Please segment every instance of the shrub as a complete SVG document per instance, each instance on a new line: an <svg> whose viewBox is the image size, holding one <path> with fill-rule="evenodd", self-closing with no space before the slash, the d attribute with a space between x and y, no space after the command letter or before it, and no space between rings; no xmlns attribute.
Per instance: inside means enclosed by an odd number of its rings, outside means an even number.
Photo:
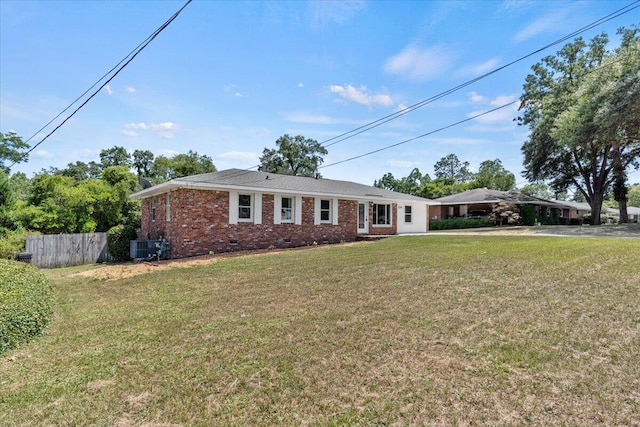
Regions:
<svg viewBox="0 0 640 427"><path fill-rule="evenodd" d="M11 230L4 229L6 230L0 230L0 258L4 259L13 258L16 253L24 251L26 239L26 233L25 229Z"/></svg>
<svg viewBox="0 0 640 427"><path fill-rule="evenodd" d="M21 344L40 334L47 324L52 313L52 306L53 298L50 285L44 275L33 266L25 263L8 260L0 259L0 354Z"/></svg>
<svg viewBox="0 0 640 427"><path fill-rule="evenodd" d="M523 224L528 226L532 226L535 225L536 221L535 207L532 205L525 205L521 207L522 220Z"/></svg>
<svg viewBox="0 0 640 427"><path fill-rule="evenodd" d="M429 230L465 229L470 228L491 227L495 225L489 220L487 219L474 219L456 218L451 219L433 220L429 222Z"/></svg>
<svg viewBox="0 0 640 427"><path fill-rule="evenodd" d="M130 241L137 239L137 234L135 228L129 225L118 225L108 230L107 235L107 245L109 252L114 259L118 261L126 261L130 260Z"/></svg>

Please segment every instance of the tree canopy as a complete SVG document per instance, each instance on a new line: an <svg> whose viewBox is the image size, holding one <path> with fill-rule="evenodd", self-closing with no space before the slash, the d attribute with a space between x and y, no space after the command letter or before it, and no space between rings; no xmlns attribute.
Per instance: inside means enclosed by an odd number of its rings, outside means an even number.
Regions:
<svg viewBox="0 0 640 427"><path fill-rule="evenodd" d="M260 164L259 171L290 175L313 177L319 176L318 170L324 160L322 156L328 154L328 150L315 140L299 135L292 137L286 133L276 141L276 149L271 149L265 148L260 159Z"/></svg>
<svg viewBox="0 0 640 427"><path fill-rule="evenodd" d="M9 171L9 167L6 163L10 162L14 163L27 162L27 157L24 151L30 147L27 143L23 142L22 138L14 132L9 132L5 134L0 131L0 169L8 173Z"/></svg>
<svg viewBox="0 0 640 427"><path fill-rule="evenodd" d="M435 163L434 168L434 173L437 178L449 181L453 184L465 183L473 179L473 175L469 169L469 161L461 162L455 154L449 154Z"/></svg>
<svg viewBox="0 0 640 427"><path fill-rule="evenodd" d="M615 183L614 191L625 201L626 170L630 167L637 167L640 154L639 112L640 94L640 40L637 29L623 30L618 33L623 37L620 46L612 52L605 50L609 40L605 33L595 37L588 43L579 38L565 45L556 55L548 56L532 67L532 73L527 76L521 101L519 124L530 128L529 138L523 145L525 176L532 182L548 181L555 192L573 188L580 192L590 204L594 223L599 225L602 202L609 186ZM626 205L621 202L621 210L626 211Z"/></svg>
<svg viewBox="0 0 640 427"><path fill-rule="evenodd" d="M486 188L507 191L513 190L515 187L515 175L504 168L500 159L493 160L487 160L482 162L477 173L474 180L470 185L473 188Z"/></svg>

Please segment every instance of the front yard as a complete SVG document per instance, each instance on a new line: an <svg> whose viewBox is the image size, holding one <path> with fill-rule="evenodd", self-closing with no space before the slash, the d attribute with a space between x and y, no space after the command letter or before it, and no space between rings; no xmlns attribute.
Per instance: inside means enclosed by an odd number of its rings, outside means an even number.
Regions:
<svg viewBox="0 0 640 427"><path fill-rule="evenodd" d="M398 237L376 241L234 257L214 257L191 263L131 266L83 267L44 271L54 284L56 298L55 315L44 336L0 359L0 425L487 425L636 425L640 424L640 240L625 238L586 238L523 236L429 236Z"/></svg>

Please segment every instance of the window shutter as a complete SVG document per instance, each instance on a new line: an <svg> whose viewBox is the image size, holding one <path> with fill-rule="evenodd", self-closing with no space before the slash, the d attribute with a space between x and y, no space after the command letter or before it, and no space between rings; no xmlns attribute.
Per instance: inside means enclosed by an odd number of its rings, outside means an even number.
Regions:
<svg viewBox="0 0 640 427"><path fill-rule="evenodd" d="M321 204L320 202L320 198L316 197L315 199L314 197L314 225L319 225L321 216L320 215L320 208Z"/></svg>
<svg viewBox="0 0 640 427"><path fill-rule="evenodd" d="M334 225L338 225L338 216L339 218L338 212L338 208L339 204L337 198L333 198L335 199L332 199L332 224Z"/></svg>
<svg viewBox="0 0 640 427"><path fill-rule="evenodd" d="M278 194L277 194L275 195L274 196L274 224L277 224L275 225L281 224L281 204L282 196Z"/></svg>
<svg viewBox="0 0 640 427"><path fill-rule="evenodd" d="M239 210L238 201L238 193L234 191L229 191L229 224L238 224L238 208Z"/></svg>
<svg viewBox="0 0 640 427"><path fill-rule="evenodd" d="M299 225L302 224L302 196L295 196L294 203L294 218L295 224Z"/></svg>
<svg viewBox="0 0 640 427"><path fill-rule="evenodd" d="M262 224L262 194L260 193L255 193L254 198L254 224Z"/></svg>

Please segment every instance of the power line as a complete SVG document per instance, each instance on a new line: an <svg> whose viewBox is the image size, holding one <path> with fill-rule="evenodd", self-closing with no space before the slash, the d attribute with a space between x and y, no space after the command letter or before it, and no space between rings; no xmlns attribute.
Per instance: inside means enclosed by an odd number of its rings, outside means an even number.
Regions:
<svg viewBox="0 0 640 427"><path fill-rule="evenodd" d="M173 22L192 0L187 0L185 4L157 29L148 37L126 56L115 66L104 75L60 113L39 130L25 142L29 141L36 135L48 126L70 108L107 76L112 73L114 69L118 68L108 79L81 104L57 126L48 134L36 144L20 156L19 160L13 162L9 167L11 167L27 156L46 140L70 119L92 99L107 85L143 50L169 25Z"/></svg>
<svg viewBox="0 0 640 427"><path fill-rule="evenodd" d="M415 140L420 139L433 134L475 119L482 116L489 114L519 102L519 100L515 100L492 109L475 115L439 128L421 135L410 138L397 143L380 148L366 153L348 158L343 160L320 166L319 169L328 167L343 163L363 157L383 151L392 148L408 143Z"/></svg>
<svg viewBox="0 0 640 427"><path fill-rule="evenodd" d="M608 14L603 17L584 26L534 51L516 59L508 63L454 87L439 93L431 97L418 102L410 106L351 130L321 142L325 148L356 136L409 113L455 92L476 82L494 74L543 51L607 22L625 14L640 7L640 0L636 0L628 5ZM329 164L319 166L319 169L335 165L359 158L385 150L389 148L395 147L449 128L502 108L512 104L508 103L494 109L430 132L401 142L387 147L347 159ZM246 169L248 171L259 167L261 165L255 165Z"/></svg>
<svg viewBox="0 0 640 427"><path fill-rule="evenodd" d="M393 113L351 130L321 142L324 147L328 147L365 132L409 113L470 85L515 64L558 44L609 21L640 7L640 0L636 1L601 18L530 53L461 84ZM328 144L326 144L331 141L335 141Z"/></svg>

